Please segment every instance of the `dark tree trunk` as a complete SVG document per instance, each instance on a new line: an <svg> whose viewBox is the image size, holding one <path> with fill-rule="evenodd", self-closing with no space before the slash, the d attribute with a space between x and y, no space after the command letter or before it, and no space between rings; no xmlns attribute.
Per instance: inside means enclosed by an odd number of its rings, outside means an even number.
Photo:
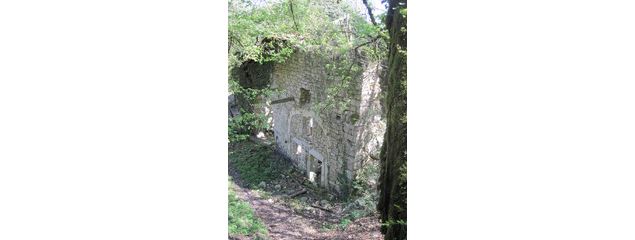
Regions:
<svg viewBox="0 0 635 240"><path fill-rule="evenodd" d="M382 231L385 235L384 239L388 240L399 239L406 239L406 222L407 218L406 209L407 188L406 173L407 128L406 115L406 79L407 75L406 54L406 16L399 10L406 9L406 0L389 0L389 6L386 18L386 25L390 35L388 65L388 71L386 77L385 95L387 127L380 155L381 169L379 183L380 196L378 207L383 225Z"/></svg>

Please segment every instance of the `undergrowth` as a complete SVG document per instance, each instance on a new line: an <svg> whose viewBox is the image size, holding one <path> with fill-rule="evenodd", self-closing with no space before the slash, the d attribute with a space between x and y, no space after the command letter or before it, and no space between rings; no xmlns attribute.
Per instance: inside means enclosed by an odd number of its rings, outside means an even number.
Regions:
<svg viewBox="0 0 635 240"><path fill-rule="evenodd" d="M355 179L352 184L353 191L347 200L345 211L347 213L341 220L340 227L344 228L352 221L361 218L373 215L377 212L376 207L378 199L378 194L376 181L379 175L379 167L377 161L370 161L357 171Z"/></svg>
<svg viewBox="0 0 635 240"><path fill-rule="evenodd" d="M229 160L233 167L237 170L240 175L241 179L251 186L256 186L261 182L268 182L279 177L280 173L284 166L280 159L274 157L273 149L270 146L262 145L248 141L243 141L241 142L235 143L230 147Z"/></svg>
<svg viewBox="0 0 635 240"><path fill-rule="evenodd" d="M262 221L255 215L254 211L248 203L241 200L236 196L231 186L232 182L230 176L229 186L230 184L228 198L229 198L228 215L229 224L228 225L230 235L238 235L251 236L255 235L255 239L264 239L267 234L266 228Z"/></svg>
<svg viewBox="0 0 635 240"><path fill-rule="evenodd" d="M281 159L277 158L271 147L259 144L249 141L240 141L242 142L232 143L230 147L229 160L235 170L237 170L243 180L252 188L258 188L260 182L269 182L280 177L281 173L285 173L289 168L288 164ZM335 224L323 226L323 229L346 229L350 224L358 219L371 216L377 213L376 206L378 199L378 194L376 180L378 179L379 171L378 161L368 161L362 168L357 171L355 179L351 183L351 193L347 198L342 199L344 204L343 215L339 222ZM307 203L297 199L289 199L289 206L296 211L301 211L306 208ZM312 191L324 196L326 195L326 190L318 188L314 189L310 186L304 186Z"/></svg>

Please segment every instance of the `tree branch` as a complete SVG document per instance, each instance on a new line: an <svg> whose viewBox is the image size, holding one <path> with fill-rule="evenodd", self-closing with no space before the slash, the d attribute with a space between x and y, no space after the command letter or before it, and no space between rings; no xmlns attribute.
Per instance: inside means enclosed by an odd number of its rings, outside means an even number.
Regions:
<svg viewBox="0 0 635 240"><path fill-rule="evenodd" d="M300 32L299 31L299 30L295 17L293 9L293 4L292 0L289 0L289 4L292 17L296 31Z"/></svg>
<svg viewBox="0 0 635 240"><path fill-rule="evenodd" d="M358 51L359 48L369 44L372 43L376 42L380 37L381 36L378 36L374 38L367 42L361 44L355 47L354 50L354 51L357 58L359 54Z"/></svg>
<svg viewBox="0 0 635 240"><path fill-rule="evenodd" d="M362 1L364 4L366 8L370 18L373 25L377 26L377 24L375 20L374 15L373 15L371 7L369 5L367 0L362 0Z"/></svg>

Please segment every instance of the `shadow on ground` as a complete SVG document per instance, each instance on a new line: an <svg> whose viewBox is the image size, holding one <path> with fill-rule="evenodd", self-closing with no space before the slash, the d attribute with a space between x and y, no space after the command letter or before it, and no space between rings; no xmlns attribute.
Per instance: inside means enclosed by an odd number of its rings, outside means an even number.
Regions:
<svg viewBox="0 0 635 240"><path fill-rule="evenodd" d="M315 186L306 179L303 174L295 169L290 161L274 151L272 146L262 142L245 141L237 143L231 143L229 147L229 173L236 196L249 203L253 208L256 214L266 225L269 239L383 239L379 229L379 223L376 215L351 220L347 217L347 203L338 199L333 195ZM251 239L243 236L230 236L230 239Z"/></svg>

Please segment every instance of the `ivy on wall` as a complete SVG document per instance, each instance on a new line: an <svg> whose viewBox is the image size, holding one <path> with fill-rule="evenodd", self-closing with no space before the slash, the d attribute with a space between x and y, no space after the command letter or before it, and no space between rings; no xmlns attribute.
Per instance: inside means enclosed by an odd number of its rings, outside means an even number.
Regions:
<svg viewBox="0 0 635 240"><path fill-rule="evenodd" d="M271 95L260 87L244 81L247 79L268 78L264 76L257 76L244 66L249 63L267 66L276 63L283 63L296 51L310 52L316 59L326 59L325 69L328 83L324 101L312 105L315 112L328 111L342 112L349 106L351 93L364 68L366 62L385 59L386 40L387 33L383 26L368 22L365 17L351 7L346 1L328 0L317 1L305 0L261 1L239 0L229 0L229 24L228 28L229 56L229 91L243 102L255 103L258 98L266 98ZM246 112L254 112L248 107L251 104L241 104L241 108ZM242 124L258 125L244 120ZM230 125L231 129L237 125Z"/></svg>

